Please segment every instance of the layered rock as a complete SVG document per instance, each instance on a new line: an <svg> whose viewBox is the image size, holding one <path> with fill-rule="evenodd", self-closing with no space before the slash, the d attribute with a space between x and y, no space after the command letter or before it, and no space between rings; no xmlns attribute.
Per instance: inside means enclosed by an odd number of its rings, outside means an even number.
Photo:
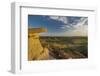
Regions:
<svg viewBox="0 0 100 76"><path fill-rule="evenodd" d="M42 46L39 38L39 33L43 32L47 32L47 29L41 28L31 28L29 29L28 30L28 60L43 60L48 59L49 56L49 52L47 48Z"/></svg>

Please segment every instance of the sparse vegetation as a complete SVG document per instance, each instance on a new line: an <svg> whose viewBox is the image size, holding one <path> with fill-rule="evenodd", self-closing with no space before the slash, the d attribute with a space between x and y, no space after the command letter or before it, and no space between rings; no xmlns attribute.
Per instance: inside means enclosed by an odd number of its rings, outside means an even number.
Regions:
<svg viewBox="0 0 100 76"><path fill-rule="evenodd" d="M41 36L40 38L41 44L46 46L49 50L49 54L55 59L61 59L76 58L88 58L88 48L87 50L88 46L88 38L86 37L53 37L45 36Z"/></svg>

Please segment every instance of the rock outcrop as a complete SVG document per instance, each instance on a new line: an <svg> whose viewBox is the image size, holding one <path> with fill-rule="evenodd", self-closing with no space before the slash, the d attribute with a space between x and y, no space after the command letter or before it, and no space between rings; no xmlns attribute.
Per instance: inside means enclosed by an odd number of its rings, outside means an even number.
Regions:
<svg viewBox="0 0 100 76"><path fill-rule="evenodd" d="M47 32L47 29L41 28L29 28L28 31L28 59L29 61L34 60L45 60L46 59L47 60L49 56L49 52L47 48L42 46L39 38L39 33L43 32Z"/></svg>

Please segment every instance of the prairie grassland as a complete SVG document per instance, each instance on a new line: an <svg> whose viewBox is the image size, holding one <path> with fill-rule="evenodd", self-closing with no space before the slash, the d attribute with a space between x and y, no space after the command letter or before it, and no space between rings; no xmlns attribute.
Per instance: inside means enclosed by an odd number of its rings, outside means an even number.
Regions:
<svg viewBox="0 0 100 76"><path fill-rule="evenodd" d="M47 49L48 47L49 53L49 54L52 58L53 60L53 58L56 59L69 59L70 58L75 59L84 58L88 58L88 38L86 37L76 37L78 36L74 37L60 37L54 36L56 37L46 36L42 36L40 37L40 41L43 47L44 45Z"/></svg>

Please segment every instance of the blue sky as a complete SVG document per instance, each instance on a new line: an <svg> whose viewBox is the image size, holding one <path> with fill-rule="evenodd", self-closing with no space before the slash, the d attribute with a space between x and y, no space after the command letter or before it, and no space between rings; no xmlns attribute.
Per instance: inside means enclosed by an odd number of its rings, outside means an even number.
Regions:
<svg viewBox="0 0 100 76"><path fill-rule="evenodd" d="M70 16L55 16L51 15L53 16L49 15L28 15L28 27L31 28L41 28L39 27L45 28L49 31L47 32L39 34L41 35L52 36L50 35L55 36L87 36L87 30L88 32L87 28L88 29L87 25L88 27L88 18L86 17Z"/></svg>

